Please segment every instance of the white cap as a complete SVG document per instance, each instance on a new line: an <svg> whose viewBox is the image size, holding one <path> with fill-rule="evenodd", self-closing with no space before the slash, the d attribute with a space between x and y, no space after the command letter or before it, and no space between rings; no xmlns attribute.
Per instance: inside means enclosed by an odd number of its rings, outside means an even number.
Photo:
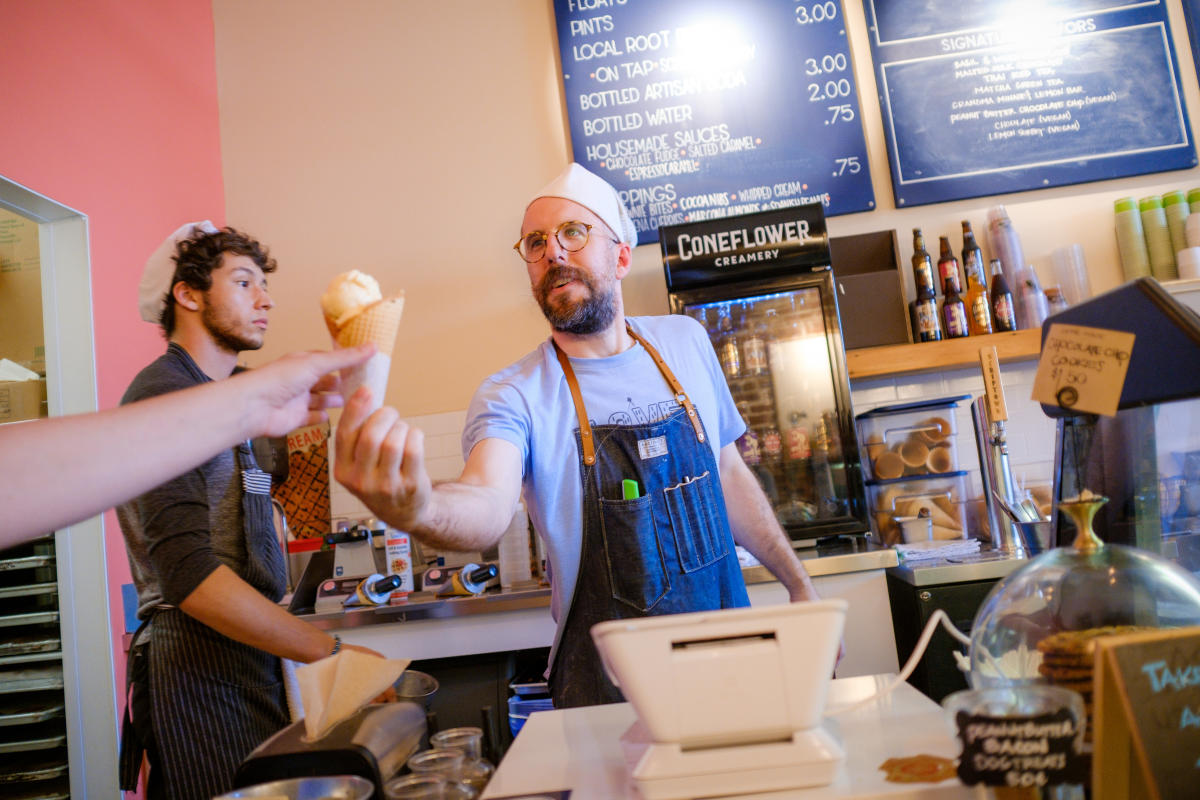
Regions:
<svg viewBox="0 0 1200 800"><path fill-rule="evenodd" d="M207 234L219 232L210 220L187 223L180 227L164 240L147 260L138 288L138 308L142 320L158 325L166 305L166 298L171 289L176 267L174 258L179 242L193 238L202 233Z"/></svg>
<svg viewBox="0 0 1200 800"><path fill-rule="evenodd" d="M603 179L573 161L552 181L531 199L526 208L539 198L554 197L569 200L587 208L605 223L621 241L636 247L637 241L637 232L628 212L615 189Z"/></svg>

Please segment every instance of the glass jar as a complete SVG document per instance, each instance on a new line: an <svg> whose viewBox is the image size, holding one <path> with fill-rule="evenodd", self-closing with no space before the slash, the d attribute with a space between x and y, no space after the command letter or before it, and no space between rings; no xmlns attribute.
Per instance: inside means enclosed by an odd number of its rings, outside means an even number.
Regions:
<svg viewBox="0 0 1200 800"><path fill-rule="evenodd" d="M450 780L444 776L432 774L418 774L414 773L393 779L384 784L383 793L385 800L475 800L479 793L462 783Z"/></svg>
<svg viewBox="0 0 1200 800"><path fill-rule="evenodd" d="M442 776L452 780L459 780L466 755L460 749L434 748L419 752L410 757L407 763L409 770L414 774Z"/></svg>
<svg viewBox="0 0 1200 800"><path fill-rule="evenodd" d="M465 755L459 780L479 792L486 786L495 770L494 766L482 756L482 729L475 727L456 727L440 731L430 737L430 743L434 748L441 749L459 750Z"/></svg>

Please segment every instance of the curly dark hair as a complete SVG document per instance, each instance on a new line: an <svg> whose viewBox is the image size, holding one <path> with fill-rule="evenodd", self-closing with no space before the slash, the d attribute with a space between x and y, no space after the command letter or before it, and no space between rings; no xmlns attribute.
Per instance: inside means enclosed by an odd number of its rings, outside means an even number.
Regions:
<svg viewBox="0 0 1200 800"><path fill-rule="evenodd" d="M175 284L182 281L195 290L208 291L212 285L211 272L220 267L224 253L248 256L266 274L276 271L277 265L265 246L251 237L231 227L225 227L214 233L203 233L195 237L180 241L173 256L176 266L166 298L166 302L159 322L168 338L172 335L175 325L175 303L172 290Z"/></svg>

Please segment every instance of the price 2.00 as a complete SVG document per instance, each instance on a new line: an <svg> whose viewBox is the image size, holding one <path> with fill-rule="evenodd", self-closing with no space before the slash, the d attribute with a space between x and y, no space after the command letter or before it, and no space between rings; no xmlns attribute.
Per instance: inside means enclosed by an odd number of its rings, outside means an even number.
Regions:
<svg viewBox="0 0 1200 800"><path fill-rule="evenodd" d="M832 80L821 83L809 83L808 88L810 102L818 102L846 97L852 93L852 88L848 79L843 78L836 80Z"/></svg>
<svg viewBox="0 0 1200 800"><path fill-rule="evenodd" d="M804 25L824 22L836 19L838 12L838 4L832 0L815 3L809 2L797 2L795 9L795 18L798 24Z"/></svg>

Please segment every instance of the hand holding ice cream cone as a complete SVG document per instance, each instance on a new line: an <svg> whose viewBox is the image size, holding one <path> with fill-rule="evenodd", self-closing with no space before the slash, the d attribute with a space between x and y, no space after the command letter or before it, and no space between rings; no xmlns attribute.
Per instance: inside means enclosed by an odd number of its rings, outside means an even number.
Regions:
<svg viewBox="0 0 1200 800"><path fill-rule="evenodd" d="M388 298L383 298L378 282L370 276L355 269L336 276L321 296L321 307L335 347L352 347L373 341L377 352L365 364L342 371L341 380L343 397L347 399L364 383L370 386L376 408L381 405L386 392L393 350L404 304L404 295L402 291Z"/></svg>

